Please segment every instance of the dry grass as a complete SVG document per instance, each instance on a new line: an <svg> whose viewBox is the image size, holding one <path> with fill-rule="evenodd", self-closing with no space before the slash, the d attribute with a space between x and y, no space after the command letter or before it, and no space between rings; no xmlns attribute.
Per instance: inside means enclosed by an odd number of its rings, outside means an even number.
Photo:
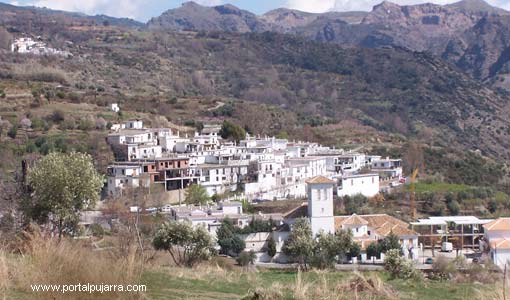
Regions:
<svg viewBox="0 0 510 300"><path fill-rule="evenodd" d="M15 79L22 80L36 81L47 82L57 82L63 84L68 83L68 77L66 73L62 70L50 67L43 66L39 64L22 64L13 66L12 75Z"/></svg>
<svg viewBox="0 0 510 300"><path fill-rule="evenodd" d="M134 247L125 257L114 253L93 251L82 242L66 239L46 238L38 234L31 234L24 246L24 255L16 259L16 273L9 271L5 256L0 256L0 282L3 282L2 278L7 276L7 287L23 294L30 295L30 299L74 299L78 300L85 299L142 299L144 294L115 292L88 294L90 293L71 293L65 294L48 292L33 293L30 286L34 284L67 285L83 284L108 285L132 285L140 283L142 268Z"/></svg>
<svg viewBox="0 0 510 300"><path fill-rule="evenodd" d="M298 272L294 283L285 285L277 282L266 288L258 288L249 296L244 299L249 300L257 299L272 300L287 298L298 300L307 300L311 299L324 300L352 300L399 299L398 294L381 279L375 274L366 275L359 273L354 273L352 277L348 280L339 282L328 280L327 272L321 271L311 271L317 273L317 280L309 281L304 278L303 273Z"/></svg>
<svg viewBox="0 0 510 300"><path fill-rule="evenodd" d="M6 255L1 249L0 252L0 294L8 289L10 286L11 281L9 273L10 269Z"/></svg>

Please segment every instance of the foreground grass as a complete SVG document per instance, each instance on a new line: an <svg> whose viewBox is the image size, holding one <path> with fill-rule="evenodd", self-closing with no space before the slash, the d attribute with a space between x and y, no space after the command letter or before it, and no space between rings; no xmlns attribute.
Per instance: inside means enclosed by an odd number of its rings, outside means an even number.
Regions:
<svg viewBox="0 0 510 300"><path fill-rule="evenodd" d="M363 274L362 276L380 276L386 287L394 292L393 296L365 297L356 298L355 293L337 289L339 285L348 285L354 273L342 272L309 272L298 275L295 271L279 270L257 270L248 272L236 271L212 271L203 270L189 271L169 268L150 271L144 273L142 280L147 286L148 291L147 298L156 300L171 299L242 299L260 289L273 290L279 290L281 293L279 297L272 297L268 299L306 299L309 294L297 289L318 289L331 288L331 294L337 294L338 298L325 297L321 299L393 299L410 300L414 299L427 300L459 300L473 298L479 291L488 288L469 284L457 284L450 282L442 282L430 281L417 283L410 281L390 280L386 274L378 273Z"/></svg>

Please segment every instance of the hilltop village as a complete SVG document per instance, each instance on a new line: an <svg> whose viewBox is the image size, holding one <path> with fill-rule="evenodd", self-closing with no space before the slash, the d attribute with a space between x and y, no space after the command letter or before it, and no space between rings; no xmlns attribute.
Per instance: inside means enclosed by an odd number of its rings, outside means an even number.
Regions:
<svg viewBox="0 0 510 300"><path fill-rule="evenodd" d="M108 167L106 196L111 199L120 198L139 188L163 190L165 204L160 207L131 207L131 212L162 213L172 220L187 222L205 228L214 239L225 218L231 220L239 228L246 228L255 220L259 222L271 222L277 229L270 232L252 232L241 236L246 245L246 250L257 253L257 263L288 263L289 259L282 252L282 248L289 235L293 223L299 218L308 218L314 236L321 232L334 233L338 230L351 230L355 242L360 245L359 262L383 263L384 252L372 257L368 246L392 235L398 236L403 256L423 264L427 257L433 256L434 250L448 252L455 248L476 261L483 255L488 257L501 267L510 256L510 247L505 246L510 239L510 219L481 219L471 216L448 216L420 219L410 224L386 214L334 216L333 197L364 195L371 198L382 192L388 193L410 179L403 174L402 160L340 149L335 149L308 142L294 141L272 137L253 137L248 135L238 142L221 139L221 125L205 125L203 129L192 136L183 136L177 131L167 128L146 128L141 120L131 120L121 124L113 124L107 140L116 153L117 161ZM244 202L255 203L270 201L286 201L293 199L304 199L301 205L283 213L263 213L253 214L243 211ZM204 188L208 196L217 201L206 205L194 206L184 202L185 190L194 184ZM267 256L267 244L271 238L275 241L277 254L271 257Z"/></svg>

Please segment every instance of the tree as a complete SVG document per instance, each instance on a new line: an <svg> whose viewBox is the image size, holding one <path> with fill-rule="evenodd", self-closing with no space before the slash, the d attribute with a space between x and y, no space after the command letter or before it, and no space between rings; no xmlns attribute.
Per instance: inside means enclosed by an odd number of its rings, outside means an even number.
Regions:
<svg viewBox="0 0 510 300"><path fill-rule="evenodd" d="M251 264L253 265L256 259L256 255L254 251L252 250L248 251L250 252L244 251L242 251L238 257L237 256L236 262L241 266L245 267Z"/></svg>
<svg viewBox="0 0 510 300"><path fill-rule="evenodd" d="M276 242L274 240L272 236L270 236L269 239L267 247L267 251L268 255L272 258L276 255L277 251L276 246Z"/></svg>
<svg viewBox="0 0 510 300"><path fill-rule="evenodd" d="M220 132L219 132L222 138L235 141L238 142L246 137L246 133L244 129L240 126L233 123L225 120L222 125Z"/></svg>
<svg viewBox="0 0 510 300"><path fill-rule="evenodd" d="M378 243L372 243L368 245L366 249L367 256L368 258L375 257L379 257L381 252L381 251L380 247Z"/></svg>
<svg viewBox="0 0 510 300"><path fill-rule="evenodd" d="M227 255L237 256L243 251L245 247L245 242L236 234L239 232L239 228L237 228L229 218L224 218L221 225L216 232L217 236L218 244L220 247L220 253Z"/></svg>
<svg viewBox="0 0 510 300"><path fill-rule="evenodd" d="M163 223L157 231L153 240L153 245L156 250L163 250L169 252L174 262L177 266L181 266L192 267L199 262L209 258L212 246L212 239L205 229L201 226L193 228L191 224L184 222L171 221Z"/></svg>
<svg viewBox="0 0 510 300"><path fill-rule="evenodd" d="M12 126L7 133L7 134L10 138L15 139L17 135L17 128L16 126Z"/></svg>
<svg viewBox="0 0 510 300"><path fill-rule="evenodd" d="M450 212L451 215L455 215L454 216L459 214L461 208L459 202L455 200L453 200L448 202L447 203L447 207Z"/></svg>
<svg viewBox="0 0 510 300"><path fill-rule="evenodd" d="M283 245L282 250L286 255L298 263L302 267L306 270L309 262L312 256L314 247L314 241L312 237L312 232L310 224L307 218L300 218L295 221L292 227L290 234L288 238Z"/></svg>
<svg viewBox="0 0 510 300"><path fill-rule="evenodd" d="M185 199L186 203L196 205L206 205L210 198L209 197L206 190L203 186L196 184L194 184L190 186L186 192L186 196Z"/></svg>
<svg viewBox="0 0 510 300"><path fill-rule="evenodd" d="M37 161L34 167L28 171L28 183L33 192L31 196L27 198L23 201L21 206L25 217L31 220L41 223L51 222L58 231L60 237L64 232L70 233L74 233L77 227L80 211L88 207L93 207L98 199L99 201L100 192L104 182L103 178L95 169L91 156L87 154L73 152L68 154L58 153L51 153Z"/></svg>
<svg viewBox="0 0 510 300"><path fill-rule="evenodd" d="M349 250L349 254L351 258L353 258L358 257L361 253L361 248L359 244L354 242L355 243L352 243L350 248Z"/></svg>
<svg viewBox="0 0 510 300"><path fill-rule="evenodd" d="M390 234L380 241L380 251L381 253L385 253L390 250L395 249L401 251L402 248L399 241L399 237L392 232L390 232Z"/></svg>

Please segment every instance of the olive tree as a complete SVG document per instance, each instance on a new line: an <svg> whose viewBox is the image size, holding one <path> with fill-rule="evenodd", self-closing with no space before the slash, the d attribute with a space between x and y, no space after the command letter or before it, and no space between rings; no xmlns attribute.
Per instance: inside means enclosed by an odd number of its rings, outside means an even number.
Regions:
<svg viewBox="0 0 510 300"><path fill-rule="evenodd" d="M314 267L321 269L332 268L337 260L337 258L342 258L349 252L353 245L352 236L352 232L348 230L339 230L334 234L321 232L315 237L314 245L312 263Z"/></svg>
<svg viewBox="0 0 510 300"><path fill-rule="evenodd" d="M290 234L288 238L285 242L282 248L283 253L285 254L295 261L302 267L306 270L308 268L308 264L313 255L314 243L311 227L307 218L301 218L296 220L292 226Z"/></svg>
<svg viewBox="0 0 510 300"><path fill-rule="evenodd" d="M174 262L178 266L192 267L201 261L207 259L212 251L212 239L206 230L200 226L193 228L191 224L184 222L171 221L169 222L163 223L156 233L153 241L153 245L156 250L163 250L169 252Z"/></svg>
<svg viewBox="0 0 510 300"><path fill-rule="evenodd" d="M27 179L32 193L23 199L21 205L24 215L29 220L44 223L51 222L60 236L64 233L75 234L80 212L89 207L93 207L100 197L100 192L105 180L95 169L91 156L87 154L71 152L73 153L51 153L37 161L34 167L29 170Z"/></svg>

